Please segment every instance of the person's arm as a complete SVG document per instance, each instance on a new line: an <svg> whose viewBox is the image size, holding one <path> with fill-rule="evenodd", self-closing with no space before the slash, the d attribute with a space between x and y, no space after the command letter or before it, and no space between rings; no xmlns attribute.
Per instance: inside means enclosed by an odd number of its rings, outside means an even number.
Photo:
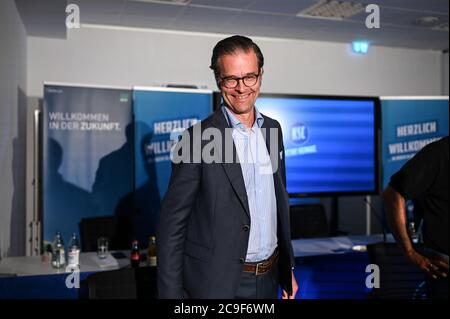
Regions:
<svg viewBox="0 0 450 319"><path fill-rule="evenodd" d="M157 239L158 285L158 298L165 299L181 299L186 297L183 286L183 266L184 246L188 221L193 206L196 198L200 182L199 174L200 170L199 164L175 164L172 169L172 175L167 193L162 204L158 229Z"/></svg>
<svg viewBox="0 0 450 319"><path fill-rule="evenodd" d="M281 161L279 169L281 170L280 172L282 179L284 188L285 186L286 188L286 178L285 155L285 151L284 147L282 130L280 125L277 121L276 123L277 127L279 130L279 143L281 146ZM291 274L292 290L292 294L290 295L289 296L288 292L283 289L282 290L282 299L295 299L298 289L298 284L294 275L294 271L293 269ZM291 243L289 252L290 254L291 264L293 268L295 264L295 260Z"/></svg>
<svg viewBox="0 0 450 319"><path fill-rule="evenodd" d="M406 226L407 224L407 217L405 211L405 200L402 195L389 185L385 190L382 195L386 211L387 220L390 227L396 240L398 246L401 251L406 255L411 254L414 250L414 248L409 237L408 231Z"/></svg>
<svg viewBox="0 0 450 319"><path fill-rule="evenodd" d="M158 272L157 276L158 298L165 299L181 299L187 297L183 285L183 270L184 248L187 226L191 212L196 200L200 186L201 176L201 164L192 162L193 151L191 147L190 134L188 129L175 149L173 154L178 154L179 149L183 155L172 163L172 171L168 189L162 203L157 234L157 254ZM184 153L189 147L191 152Z"/></svg>
<svg viewBox="0 0 450 319"><path fill-rule="evenodd" d="M282 292L282 299L295 299L298 289L298 285L294 275L294 271L292 269L292 294L290 295L289 296L288 292L283 289Z"/></svg>
<svg viewBox="0 0 450 319"><path fill-rule="evenodd" d="M405 198L392 187L388 186L384 191L382 195L386 210L387 220L395 238L399 249L403 252L410 262L414 264L431 276L435 278L439 276L446 277L446 272L448 272L448 265L449 264L435 258L428 258L419 253L415 250L408 233L407 226L407 219L405 211Z"/></svg>

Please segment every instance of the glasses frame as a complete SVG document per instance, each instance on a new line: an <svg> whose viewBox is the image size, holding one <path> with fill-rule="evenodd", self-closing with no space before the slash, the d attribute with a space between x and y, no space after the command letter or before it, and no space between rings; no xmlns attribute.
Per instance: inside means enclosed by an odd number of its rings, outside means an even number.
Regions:
<svg viewBox="0 0 450 319"><path fill-rule="evenodd" d="M259 69L259 71L257 74L247 75L246 76L237 78L238 77L224 77L226 78L219 77L221 85L223 85L225 88L232 89L236 88L239 84L239 83L242 79L242 83L247 87L253 87L258 81L261 74L262 74L261 69ZM245 78L247 78L251 76L256 76L256 81L255 83L251 85L247 85L245 82ZM228 87L230 86L225 85L225 80L226 80L229 79L236 80L236 85L234 86Z"/></svg>

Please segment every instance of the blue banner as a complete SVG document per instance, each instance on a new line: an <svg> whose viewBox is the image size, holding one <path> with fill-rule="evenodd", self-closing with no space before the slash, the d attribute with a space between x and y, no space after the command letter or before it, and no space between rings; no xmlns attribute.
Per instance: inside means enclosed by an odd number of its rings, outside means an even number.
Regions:
<svg viewBox="0 0 450 319"><path fill-rule="evenodd" d="M385 188L389 182L391 176L395 173L412 157L423 147L427 144L449 134L449 108L448 97L410 97L392 98L386 97L381 99L382 123L382 151L382 187Z"/></svg>
<svg viewBox="0 0 450 319"><path fill-rule="evenodd" d="M135 224L141 229L138 233L138 238L145 242L148 235L155 234L159 215L160 203L167 189L171 172L170 150L177 140L177 136L187 128L204 119L212 112L212 92L201 90L192 90L161 88L135 88L133 93L135 122L135 166L136 170L135 181L135 203L139 222Z"/></svg>
<svg viewBox="0 0 450 319"><path fill-rule="evenodd" d="M133 135L131 97L131 90L125 89L95 88L58 85L44 85L43 138L43 186L42 190L43 208L43 242L52 241L56 231L60 231L67 244L72 233L78 233L80 219L88 217L111 215L116 214L120 202L134 190L133 161Z"/></svg>

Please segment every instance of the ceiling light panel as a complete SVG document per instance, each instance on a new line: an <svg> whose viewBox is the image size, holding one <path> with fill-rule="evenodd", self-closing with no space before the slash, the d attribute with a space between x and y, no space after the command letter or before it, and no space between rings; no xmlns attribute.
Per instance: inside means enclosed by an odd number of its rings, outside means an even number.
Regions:
<svg viewBox="0 0 450 319"><path fill-rule="evenodd" d="M356 15L363 11L365 7L365 4L352 2L348 1L328 0L320 0L319 2L299 12L296 16L310 18L325 19L342 20Z"/></svg>

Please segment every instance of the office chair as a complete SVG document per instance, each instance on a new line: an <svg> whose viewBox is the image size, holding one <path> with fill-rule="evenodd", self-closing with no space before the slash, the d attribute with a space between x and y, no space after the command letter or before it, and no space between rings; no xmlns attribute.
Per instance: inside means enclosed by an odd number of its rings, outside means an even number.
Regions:
<svg viewBox="0 0 450 319"><path fill-rule="evenodd" d="M137 299L157 299L157 267L141 267L136 269L135 268L136 283Z"/></svg>
<svg viewBox="0 0 450 319"><path fill-rule="evenodd" d="M87 277L87 282L89 294L89 299L137 299L135 272L133 268L126 268L124 269L114 270L95 273Z"/></svg>
<svg viewBox="0 0 450 319"><path fill-rule="evenodd" d="M291 237L293 239L303 238L307 238L326 237L330 235L329 228L326 215L325 210L322 204L300 204L290 206Z"/></svg>
<svg viewBox="0 0 450 319"><path fill-rule="evenodd" d="M109 241L109 250L120 250L129 249L132 241L132 223L131 218L123 216L99 216L101 217L86 218L82 219L79 225L81 242L81 248L83 252L96 251L97 249L97 239L100 237L107 237Z"/></svg>
<svg viewBox="0 0 450 319"><path fill-rule="evenodd" d="M369 296L370 298L383 299L424 299L426 295L426 288L425 284L426 276L419 268L409 263L407 259L398 248L395 243L376 243L367 245L367 249L369 256L370 263L378 265L380 270L380 288L374 288Z"/></svg>
<svg viewBox="0 0 450 319"><path fill-rule="evenodd" d="M89 294L89 299L152 299L156 298L156 267L143 267L139 268L127 268L109 271L98 272L90 275L87 278L87 283Z"/></svg>

